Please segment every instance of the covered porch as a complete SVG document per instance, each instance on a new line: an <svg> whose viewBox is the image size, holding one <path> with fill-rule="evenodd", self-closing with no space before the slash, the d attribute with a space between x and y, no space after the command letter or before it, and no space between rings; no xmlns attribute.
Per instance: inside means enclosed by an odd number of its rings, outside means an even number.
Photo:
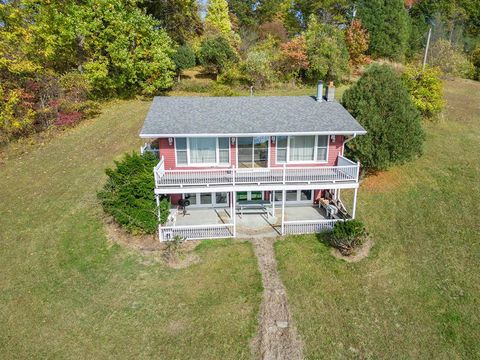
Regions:
<svg viewBox="0 0 480 360"><path fill-rule="evenodd" d="M181 208L174 206L171 210L171 214L167 223L159 227L159 233L160 241L167 241L178 235L186 239L207 239L237 237L266 236L278 236L292 234L316 233L331 229L336 221L343 221L354 216L354 211L350 213L344 208L334 212L328 207L320 203L300 204L289 204L285 201L273 201L273 191L269 201L236 201L238 195L234 192L229 195L230 200L228 206L200 208L196 207L187 207L185 211ZM336 203L339 207L344 204L340 201Z"/></svg>

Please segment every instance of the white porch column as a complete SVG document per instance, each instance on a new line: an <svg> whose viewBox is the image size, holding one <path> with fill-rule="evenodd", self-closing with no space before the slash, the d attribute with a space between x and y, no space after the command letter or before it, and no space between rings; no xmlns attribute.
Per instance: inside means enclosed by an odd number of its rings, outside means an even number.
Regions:
<svg viewBox="0 0 480 360"><path fill-rule="evenodd" d="M352 219L355 219L356 209L357 198L358 188L355 188L354 193L353 205L352 214Z"/></svg>
<svg viewBox="0 0 480 360"><path fill-rule="evenodd" d="M271 192L272 206L272 217L275 217L275 191L273 191Z"/></svg>
<svg viewBox="0 0 480 360"><path fill-rule="evenodd" d="M232 207L233 213L232 211L233 217L233 236L236 237L236 192L232 192Z"/></svg>
<svg viewBox="0 0 480 360"><path fill-rule="evenodd" d="M285 233L284 227L285 213L285 203L286 191L284 190L282 190L282 208L281 225L281 234L284 235Z"/></svg>
<svg viewBox="0 0 480 360"><path fill-rule="evenodd" d="M157 214L158 220L160 223L161 218L160 205L159 195L157 194L155 195L157 207Z"/></svg>

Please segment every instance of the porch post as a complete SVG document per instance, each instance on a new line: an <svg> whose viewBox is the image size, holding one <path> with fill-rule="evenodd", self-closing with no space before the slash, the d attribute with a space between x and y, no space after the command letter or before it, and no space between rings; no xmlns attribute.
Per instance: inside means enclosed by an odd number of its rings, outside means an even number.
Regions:
<svg viewBox="0 0 480 360"><path fill-rule="evenodd" d="M356 206L357 198L358 188L355 188L354 193L353 206L352 215L352 219L355 219L356 210Z"/></svg>
<svg viewBox="0 0 480 360"><path fill-rule="evenodd" d="M282 190L282 208L281 225L281 233L283 236L285 232L284 228L285 212L285 201L286 191L284 190Z"/></svg>
<svg viewBox="0 0 480 360"><path fill-rule="evenodd" d="M232 202L233 226L233 236L236 237L236 192L232 192Z"/></svg>
<svg viewBox="0 0 480 360"><path fill-rule="evenodd" d="M157 214L158 220L160 223L161 218L160 205L159 195L157 193L155 196L156 200L157 210Z"/></svg>
<svg viewBox="0 0 480 360"><path fill-rule="evenodd" d="M271 192L272 204L272 217L275 217L275 191L273 191Z"/></svg>

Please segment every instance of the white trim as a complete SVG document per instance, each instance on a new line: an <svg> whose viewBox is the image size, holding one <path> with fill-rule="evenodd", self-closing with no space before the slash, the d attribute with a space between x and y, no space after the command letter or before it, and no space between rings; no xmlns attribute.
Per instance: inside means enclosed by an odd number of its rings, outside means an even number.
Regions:
<svg viewBox="0 0 480 360"><path fill-rule="evenodd" d="M324 164L328 163L329 158L329 154L331 141L330 136L327 137L327 147L326 160L317 160L318 150L318 136L326 136L328 135L315 135L314 152L314 160L298 161L294 161L290 160L290 151L291 147L290 142L292 136L287 136L287 145L286 162L278 162L278 137L276 143L275 163L280 165L287 164L287 165L291 164L295 165L304 164ZM305 136L305 135L292 135L295 136ZM311 137L313 135L306 135Z"/></svg>
<svg viewBox="0 0 480 360"><path fill-rule="evenodd" d="M359 187L359 183L355 182L332 183L310 184L268 184L262 185L254 184L246 185L240 184L225 186L220 185L218 186L213 185L207 186L175 187L169 188L164 187L155 189L155 194L166 194L193 193L218 192L259 191L269 191L294 190L298 190L299 187L315 190L336 189L354 189Z"/></svg>
<svg viewBox="0 0 480 360"><path fill-rule="evenodd" d="M362 135L368 133L365 131L313 131L311 132L272 132L250 133L216 133L198 134L194 133L180 134L139 134L139 138L147 138L186 137L251 137L266 136L299 135Z"/></svg>
<svg viewBox="0 0 480 360"><path fill-rule="evenodd" d="M267 151L268 151L267 158L267 167L264 168L270 168L271 164L271 158L270 160L271 154L271 137L269 136L264 136L268 138L267 142L268 146ZM238 142L239 137L245 137L254 139L256 137L264 137L262 136L240 136L236 138L236 144L235 142L236 148L236 168L241 168L239 167L238 154L239 154L238 149ZM255 150L253 140L252 142L252 160L254 160L254 152ZM254 168L253 166L252 167L248 167L245 169L250 168Z"/></svg>
<svg viewBox="0 0 480 360"><path fill-rule="evenodd" d="M231 166L231 155L230 138L225 136L216 137L212 136L210 137L215 138L216 144L215 152L216 162L214 163L192 163L190 159L191 155L190 144L190 139L195 137L178 137L174 138L174 142L175 162L176 167L194 167L192 168L198 167L202 168L203 167L227 167ZM187 149L186 147L187 157L187 164L178 164L177 155L177 148L176 139L179 138L186 138L186 143ZM220 157L219 138L228 138L228 162L220 162Z"/></svg>

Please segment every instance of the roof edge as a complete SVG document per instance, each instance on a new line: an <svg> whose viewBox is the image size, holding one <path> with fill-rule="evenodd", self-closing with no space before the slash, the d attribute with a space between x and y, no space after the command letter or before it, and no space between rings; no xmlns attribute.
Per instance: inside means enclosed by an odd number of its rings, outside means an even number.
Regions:
<svg viewBox="0 0 480 360"><path fill-rule="evenodd" d="M139 134L140 138L148 138L171 137L232 137L255 136L271 136L294 135L363 135L368 132L364 130L362 131L326 131L304 132L280 132L274 133L270 132L250 133L208 133L198 134L194 133L180 134L147 134L141 133Z"/></svg>

